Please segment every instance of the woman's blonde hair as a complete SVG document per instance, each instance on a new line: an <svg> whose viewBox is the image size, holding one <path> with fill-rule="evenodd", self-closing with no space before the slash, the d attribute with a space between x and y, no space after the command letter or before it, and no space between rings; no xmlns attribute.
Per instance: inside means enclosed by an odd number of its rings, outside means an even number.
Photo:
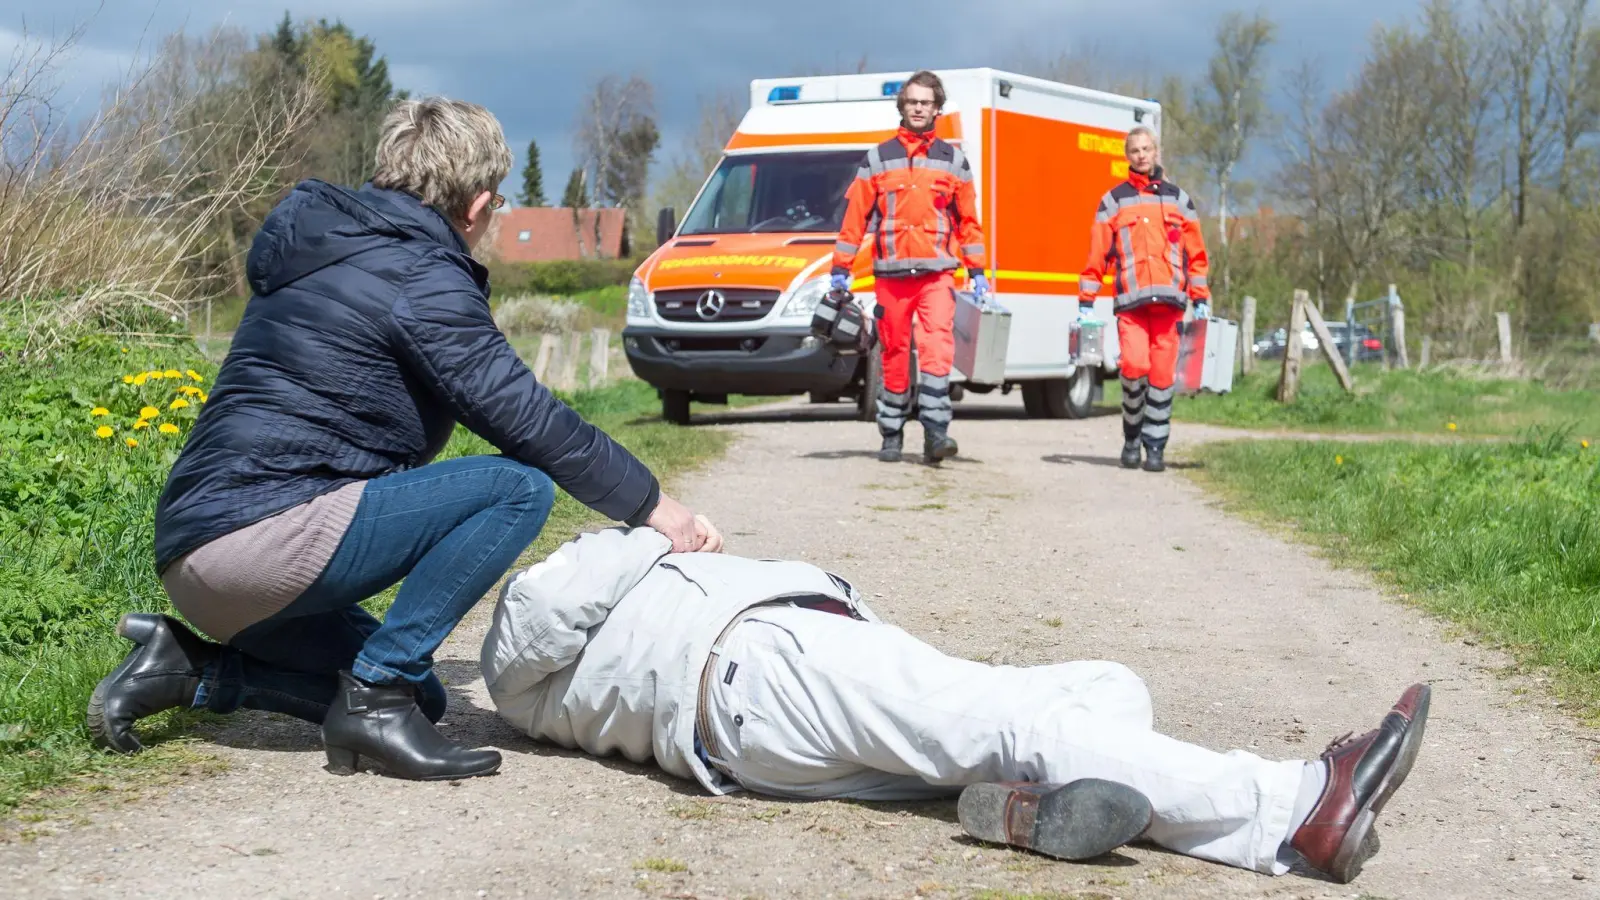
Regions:
<svg viewBox="0 0 1600 900"><path fill-rule="evenodd" d="M485 107L465 101L436 98L400 101L383 121L376 153L376 167L372 182L375 187L403 191L415 195L456 223L464 220L474 199L481 193L494 190L510 172L513 158L499 121Z"/></svg>

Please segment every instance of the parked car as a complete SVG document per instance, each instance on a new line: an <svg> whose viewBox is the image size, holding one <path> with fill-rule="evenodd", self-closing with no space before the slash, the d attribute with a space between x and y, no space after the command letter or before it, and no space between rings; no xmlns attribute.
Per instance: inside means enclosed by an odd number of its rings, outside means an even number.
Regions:
<svg viewBox="0 0 1600 900"><path fill-rule="evenodd" d="M1367 326L1358 323L1355 327L1356 345L1354 358L1356 362L1366 362L1381 361L1384 357L1383 341ZM1254 352L1260 358L1281 358L1284 354L1287 337L1287 328L1279 328L1258 338L1254 345ZM1343 358L1349 361L1350 326L1344 322L1330 322L1327 326L1335 347ZM1320 341L1308 324L1301 334L1302 346L1306 352L1320 351Z"/></svg>

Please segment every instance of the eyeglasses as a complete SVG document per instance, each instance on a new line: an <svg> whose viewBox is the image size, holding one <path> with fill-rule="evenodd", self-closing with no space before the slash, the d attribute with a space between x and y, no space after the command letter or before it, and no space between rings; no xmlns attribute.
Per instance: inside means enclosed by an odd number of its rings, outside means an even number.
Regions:
<svg viewBox="0 0 1600 900"><path fill-rule="evenodd" d="M492 193L491 199L489 205L489 210L500 210L506 203L506 198L502 195L498 193Z"/></svg>
<svg viewBox="0 0 1600 900"><path fill-rule="evenodd" d="M931 99L925 100L918 100L908 99L903 101L905 106L912 107L919 107L923 106L932 108L936 106L937 102Z"/></svg>

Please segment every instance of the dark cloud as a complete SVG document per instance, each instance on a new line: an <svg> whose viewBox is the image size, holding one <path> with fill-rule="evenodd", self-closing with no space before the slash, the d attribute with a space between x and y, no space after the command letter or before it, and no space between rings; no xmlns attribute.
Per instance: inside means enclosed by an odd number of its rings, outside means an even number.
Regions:
<svg viewBox="0 0 1600 900"><path fill-rule="evenodd" d="M591 80L608 73L641 74L655 83L666 154L693 124L698 98L726 90L745 94L750 78L853 69L864 56L871 70L1006 65L1024 55L1045 59L1065 50L1088 51L1109 66L1195 74L1204 68L1212 30L1226 11L1242 5L1228 0L1146 0L1141 4L1111 4L1095 0L992 0L986 5L946 0L883 4L830 0L785 3L709 0L680 4L641 0L534 0L333 0L288 2L169 0L7 0L0 15L0 50L25 27L33 34L59 33L87 20L88 28L71 77L86 89L90 80L109 78L158 35L181 28L199 32L222 23L256 31L270 30L286 9L295 17L339 19L372 39L389 61L397 86L419 93L441 93L481 102L498 113L519 156L530 138L541 143L547 193L559 190L572 166L571 138L578 95ZM1318 58L1334 83L1348 74L1374 25L1412 15L1413 2L1277 0L1269 8L1282 29L1274 61L1283 67Z"/></svg>

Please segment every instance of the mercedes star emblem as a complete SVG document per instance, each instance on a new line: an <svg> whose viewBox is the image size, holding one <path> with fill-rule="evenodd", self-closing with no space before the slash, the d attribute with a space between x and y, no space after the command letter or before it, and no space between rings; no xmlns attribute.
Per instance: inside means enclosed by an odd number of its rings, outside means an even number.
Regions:
<svg viewBox="0 0 1600 900"><path fill-rule="evenodd" d="M716 290L708 290L699 297L696 303L697 314L704 320L710 320L718 318L722 313L726 303L726 297L720 292Z"/></svg>

